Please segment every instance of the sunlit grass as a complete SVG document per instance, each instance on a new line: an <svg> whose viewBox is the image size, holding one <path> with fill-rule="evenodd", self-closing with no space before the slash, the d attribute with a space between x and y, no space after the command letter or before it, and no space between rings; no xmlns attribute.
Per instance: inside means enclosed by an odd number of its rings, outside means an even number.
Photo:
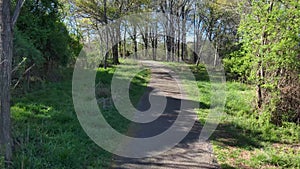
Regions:
<svg viewBox="0 0 300 169"><path fill-rule="evenodd" d="M226 81L226 104L224 110L226 114L222 119L217 129L211 138L211 141L213 145L214 152L222 168L300 168L300 126L293 123L286 122L281 128L268 122L252 109L255 99L255 89L250 85L243 84L236 82ZM207 119L207 114L210 112L205 105L211 105L211 82L205 80L205 75L204 69L192 67L192 69L196 75L195 75L200 92L200 108L197 112L201 123L204 124ZM204 76L198 76L201 74Z"/></svg>
<svg viewBox="0 0 300 169"><path fill-rule="evenodd" d="M13 168L53 168L57 169L66 168L110 168L112 155L99 147L92 141L89 138L82 129L77 119L73 106L72 100L71 81L67 80L63 82L45 84L43 88L29 93L21 97L14 97L12 110L13 121L14 151L15 149ZM300 126L293 123L284 123L282 127L276 126L265 121L252 107L255 96L255 89L250 85L242 84L238 82L233 82L227 81L225 89L226 93L226 102L224 112L226 114L222 119L217 129L211 138L215 154L222 168L300 168L300 132ZM200 122L204 124L210 111L212 91L212 85L204 66L196 67L192 65L191 70L194 74L200 95L198 99L191 98L200 102L200 107L197 111ZM137 104L142 93L149 80L150 74L150 70L144 70L137 75L131 82L130 93L130 98L133 104ZM109 124L122 133L126 132L130 121L122 117L113 106L102 110L102 112ZM102 89L97 95L97 89L95 92L98 97L110 97L110 80L116 68L103 69L99 68L96 80L96 84L101 82L103 91ZM172 66L179 66L175 64Z"/></svg>
<svg viewBox="0 0 300 169"><path fill-rule="evenodd" d="M63 82L46 84L43 88L30 93L26 94L21 97L13 97L14 104L12 107L14 150L13 168L30 168L34 169L47 168L59 169L82 168L109 168L110 166L112 155L99 147L85 134L78 120L73 107L72 96L72 84L70 78ZM133 87L131 93L133 105L137 103L144 90L150 76L150 72L146 70L137 75L131 82ZM116 116L117 110L112 106L102 112L109 123L120 132L126 132L129 122L120 116ZM109 87L112 76L116 68L110 68L106 69L99 68L96 82L100 82Z"/></svg>

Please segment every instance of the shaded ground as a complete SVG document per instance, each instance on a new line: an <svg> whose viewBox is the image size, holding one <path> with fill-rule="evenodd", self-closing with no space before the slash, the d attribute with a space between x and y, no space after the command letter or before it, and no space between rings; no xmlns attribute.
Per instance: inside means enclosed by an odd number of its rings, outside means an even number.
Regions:
<svg viewBox="0 0 300 169"><path fill-rule="evenodd" d="M199 141L199 137L202 127L197 120L194 124L192 129L186 137L177 145L165 153L152 157L138 159L126 158L114 156L112 168L119 169L144 169L153 168L157 169L170 168L178 169L207 168L219 168L214 156L211 144L209 142ZM150 92L154 90L155 97L164 97L165 95L167 101L165 109L161 116L152 122L148 123L132 123L132 124L127 135L136 138L146 138L158 135L169 129L174 123L178 116L177 116L182 102L192 102L182 95L175 81L165 69L159 66L154 61L144 61L142 64L150 67L152 72L151 79L148 85L148 88L144 95L141 99L137 109L142 110L148 110L150 106L149 100L148 100ZM128 143L124 143L123 151L128 152L135 151L143 146L147 147L147 145L138 146L134 141Z"/></svg>

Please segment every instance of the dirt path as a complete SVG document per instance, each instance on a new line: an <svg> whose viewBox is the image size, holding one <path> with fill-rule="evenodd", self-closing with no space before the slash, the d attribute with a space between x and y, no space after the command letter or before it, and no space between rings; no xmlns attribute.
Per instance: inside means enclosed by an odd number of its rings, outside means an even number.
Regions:
<svg viewBox="0 0 300 169"><path fill-rule="evenodd" d="M177 145L170 150L157 156L139 159L126 158L115 156L113 160L113 164L112 168L119 169L174 169L184 169L215 168L219 168L212 151L212 147L210 143L205 141L198 141L202 126L196 121L192 129L186 137ZM142 97L138 106L138 110L147 110L150 106L148 99L149 93L153 90L162 92L167 99L167 103L166 108L161 116L153 122L143 124L139 123L133 123L130 128L128 135L137 138L146 138L155 136L165 131L172 126L177 117L177 114L181 104L181 100L186 99L183 95L181 95L178 87L174 79L168 74L168 70L166 70L160 66L158 66L156 62L150 61L143 61L142 64L150 67L152 72L151 79L148 85L148 89ZM124 147L124 151L132 151L138 146L133 143L127 143ZM158 92L157 95L163 94Z"/></svg>

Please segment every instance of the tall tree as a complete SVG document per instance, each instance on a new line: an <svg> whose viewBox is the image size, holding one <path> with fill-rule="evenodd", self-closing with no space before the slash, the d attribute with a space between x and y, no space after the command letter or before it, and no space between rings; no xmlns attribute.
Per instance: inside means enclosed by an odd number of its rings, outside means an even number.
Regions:
<svg viewBox="0 0 300 169"><path fill-rule="evenodd" d="M18 0L13 16L11 16L11 0L4 0L0 2L0 34L1 32L0 39L0 69L1 77L0 75L1 86L0 93L1 91L0 114L0 155L4 153L6 166L10 165L12 158L12 148L13 144L11 136L11 130L10 107L10 92L11 76L12 66L13 44L13 28L16 22L20 12L22 5L23 7L24 0Z"/></svg>
<svg viewBox="0 0 300 169"><path fill-rule="evenodd" d="M148 0L130 0L125 3L125 1L113 0L75 0L75 4L78 8L78 12L82 14L82 17L85 17L90 19L97 24L94 25L105 25L111 23L115 24L113 30L110 30L109 34L113 44L112 46L113 62L116 64L120 63L119 62L118 58L119 52L119 46L121 39L121 30L120 26L121 26L119 22L113 22L115 21L121 17L132 12L137 12L141 10L141 6L146 4ZM93 29L97 29L96 27Z"/></svg>
<svg viewBox="0 0 300 169"><path fill-rule="evenodd" d="M197 63L199 65L204 46L208 40L213 45L215 49L215 53L218 53L221 58L223 58L231 53L235 48L235 44L238 40L237 33L237 28L239 23L239 19L240 15L236 13L233 7L234 5L237 9L237 3L234 1L227 1L219 0L211 1L203 0L195 4L195 27L196 40L195 45L196 52L198 56Z"/></svg>

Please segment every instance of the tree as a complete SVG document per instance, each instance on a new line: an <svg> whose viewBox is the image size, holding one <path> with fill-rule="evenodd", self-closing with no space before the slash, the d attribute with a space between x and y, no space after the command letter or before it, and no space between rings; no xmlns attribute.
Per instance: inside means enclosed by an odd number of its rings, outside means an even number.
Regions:
<svg viewBox="0 0 300 169"><path fill-rule="evenodd" d="M174 61L174 56L177 49L178 58L179 59L184 60L187 54L187 47L186 43L187 31L187 22L191 9L191 8L193 1L187 0L173 1L175 0L164 0L159 2L160 10L164 14L166 18L164 23L163 24L165 30L166 38L165 36L166 52L166 60L170 61ZM181 52L180 54L180 50L181 48ZM177 48L176 47L177 44Z"/></svg>
<svg viewBox="0 0 300 169"><path fill-rule="evenodd" d="M0 2L0 30L1 34L0 39L0 71L1 74L0 79L1 83L1 87L0 92L1 90L0 115L0 154L4 154L6 166L10 164L12 159L12 148L13 144L11 136L11 130L10 107L10 92L11 76L12 66L13 44L13 28L16 22L20 12L21 8L24 4L24 0L19 0L17 3L12 17L11 14L11 0L4 0Z"/></svg>
<svg viewBox="0 0 300 169"><path fill-rule="evenodd" d="M118 1L96 0L77 0L73 3L78 7L77 12L81 13L82 18L87 18L91 20L91 22L94 22L94 28L93 26L94 31L99 29L99 25L104 25L104 26L111 22L112 22L121 16L123 8L124 8L124 2L122 1ZM109 37L106 37L109 35L113 43L116 42L115 44L112 44L112 48L113 62L115 64L119 64L119 42L121 38L120 27L116 26L114 30L110 30L106 29L105 37L101 37L108 39ZM104 67L108 66L107 65L108 53L106 53L104 57ZM106 44L107 48L110 44ZM105 41L108 43L108 40Z"/></svg>
<svg viewBox="0 0 300 169"><path fill-rule="evenodd" d="M299 59L300 46L299 48L300 36L300 19L299 2L294 0L286 1L278 1L272 0L268 1L258 0L254 0L245 2L249 8L243 11L249 11L243 17L239 28L239 32L242 38L243 49L245 64L248 64L251 69L251 75L247 78L256 85L257 101L257 107L260 113L267 113L270 118L274 123L279 124L285 119L289 121L298 122L299 124L300 118L299 106L300 104L299 99L300 95L299 90L299 71L300 65Z"/></svg>
<svg viewBox="0 0 300 169"><path fill-rule="evenodd" d="M237 3L233 1L224 1L220 0L210 1L205 0L199 2L195 4L195 27L196 31L195 32L196 36L195 49L196 53L198 54L197 65L200 63L201 55L206 42L207 40L213 45L215 49L215 53L218 53L221 58L228 57L233 51L237 50L236 43L238 39L237 33L237 29L239 22L240 15L236 13L233 7L237 7ZM216 54L215 59L216 61Z"/></svg>
<svg viewBox="0 0 300 169"><path fill-rule="evenodd" d="M65 7L57 0L39 0L37 4L35 0L27 0L22 8L22 11L15 28L14 39L13 67L17 65L25 58L26 60L19 69L13 72L12 77L12 82L14 86L25 89L26 92L29 88L30 77L34 76L39 82L45 80L58 80L60 77L56 71L59 66L66 66L75 61L75 58L80 51L81 50L80 37L76 32L70 32L63 22L67 18L63 16L61 11ZM23 86L21 82L26 82Z"/></svg>

